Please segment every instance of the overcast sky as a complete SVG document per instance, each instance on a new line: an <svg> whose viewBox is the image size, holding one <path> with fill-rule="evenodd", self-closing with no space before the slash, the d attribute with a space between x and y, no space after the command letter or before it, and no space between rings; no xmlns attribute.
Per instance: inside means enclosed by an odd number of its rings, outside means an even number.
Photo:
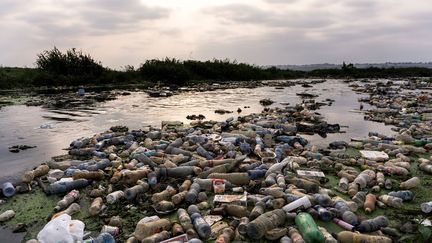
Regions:
<svg viewBox="0 0 432 243"><path fill-rule="evenodd" d="M432 0L167 0L0 0L0 66L26 66L33 67L38 53L56 46L62 50L74 47L90 54L105 65L116 69L128 64L137 66L147 59L169 57L204 60L215 58L227 58L258 65L279 64L299 64L357 62L401 62L408 61L419 62L432 61Z"/></svg>

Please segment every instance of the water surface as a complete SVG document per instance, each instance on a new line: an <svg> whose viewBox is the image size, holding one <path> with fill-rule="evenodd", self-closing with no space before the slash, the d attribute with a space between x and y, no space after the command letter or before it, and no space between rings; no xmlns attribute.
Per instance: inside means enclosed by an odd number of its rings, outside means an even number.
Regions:
<svg viewBox="0 0 432 243"><path fill-rule="evenodd" d="M244 115L262 111L263 107L259 104L259 100L269 98L276 102L271 107L287 103L293 105L301 102L301 98L295 94L304 91L320 95L315 101L322 101L328 98L336 101L330 106L323 106L318 112L324 116L328 123L338 123L348 128L341 128L347 133L330 134L326 137L303 135L314 144L325 146L330 142L337 140L349 141L353 137L366 137L369 131L375 131L390 135L392 134L391 127L375 122L363 120L363 114L351 111L359 108L358 98L363 96L352 91L347 84L339 80L329 80L323 83L316 84L311 88L304 88L299 85L277 89L273 87L261 87L252 89L242 88L201 92L187 92L165 98L151 98L144 92L133 92L127 96L120 96L118 99L99 104L95 107L77 107L71 110L46 109L41 107L29 107L22 105L3 107L0 111L0 181L21 174L24 170L29 169L54 156L67 153L63 149L68 147L71 141L77 138L89 136L108 130L113 125L124 125L132 129L138 129L148 125L159 127L163 120L176 120L189 123L185 116L195 114L202 114L208 119L220 121L232 116L238 117L237 108L243 109L240 115ZM38 147L17 153L8 152L8 147L19 144L24 144ZM224 109L233 111L234 113L221 115L214 113L215 109Z"/></svg>

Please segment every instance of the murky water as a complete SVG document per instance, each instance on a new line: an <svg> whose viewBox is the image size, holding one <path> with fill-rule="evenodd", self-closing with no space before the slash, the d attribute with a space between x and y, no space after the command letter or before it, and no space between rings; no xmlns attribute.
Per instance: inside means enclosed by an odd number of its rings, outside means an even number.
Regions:
<svg viewBox="0 0 432 243"><path fill-rule="evenodd" d="M91 108L78 108L74 110L51 110L38 107L29 107L21 105L4 107L0 111L0 181L16 175L57 155L67 152L61 149L67 148L72 140L84 136L88 136L108 130L113 125L125 125L132 129L138 129L146 125L160 126L162 120L177 120L189 123L185 116L195 114L203 114L206 118L219 121L232 116L238 116L236 111L238 107L243 110L240 115L244 115L260 111L264 108L259 104L259 99L270 98L276 102L271 106L282 106L281 103L289 103L293 105L302 101L296 94L304 91L320 95L315 101L322 101L328 98L335 100L332 106L323 106L318 112L322 114L329 123L338 123L348 128L341 128L347 133L335 134L330 134L325 138L315 135L305 137L314 144L326 146L330 141L341 140L349 141L351 137L365 137L369 131L378 131L385 134L392 134L391 127L378 123L363 120L363 114L350 111L360 108L357 99L362 96L350 90L347 84L339 80L330 80L324 83L316 84L311 88L304 88L299 85L278 90L274 87L261 87L253 89L242 88L201 92L188 92L166 98L153 98L142 92L133 92L128 96L121 96L116 100L106 102ZM16 153L8 152L8 147L19 144L31 145L38 147ZM222 115L213 113L215 109L224 109L234 111L234 113ZM243 108L247 105L251 108Z"/></svg>

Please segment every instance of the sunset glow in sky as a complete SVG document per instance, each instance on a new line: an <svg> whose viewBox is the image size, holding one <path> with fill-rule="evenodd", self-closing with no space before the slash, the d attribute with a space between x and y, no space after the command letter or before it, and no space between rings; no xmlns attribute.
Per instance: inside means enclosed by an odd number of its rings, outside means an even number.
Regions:
<svg viewBox="0 0 432 243"><path fill-rule="evenodd" d="M33 66L38 53L56 46L62 50L74 47L90 54L105 65L116 69L128 64L137 66L147 59L168 57L203 60L215 58L228 58L257 65L282 64L298 64L356 62L377 62L432 61L432 3L428 0L413 0L407 1L387 0L231 0L104 0L0 0L0 27L1 31L0 46L0 66Z"/></svg>

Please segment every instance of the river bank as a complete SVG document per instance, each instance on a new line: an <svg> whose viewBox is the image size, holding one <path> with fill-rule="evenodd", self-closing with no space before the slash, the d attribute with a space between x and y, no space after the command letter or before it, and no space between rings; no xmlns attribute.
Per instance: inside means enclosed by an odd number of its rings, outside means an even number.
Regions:
<svg viewBox="0 0 432 243"><path fill-rule="evenodd" d="M160 111L154 127L146 127L141 130L129 131L113 129L109 131L87 136L89 140L77 139L68 148L69 155L47 164L53 169L63 163L75 163L77 168L97 172L97 179L72 172L73 178L93 178L94 182L80 191L79 206L84 209L72 217L83 221L94 237L112 216L120 216L123 220L120 234L113 233L117 240L124 241L132 235L137 239L148 237L138 234L138 222L142 217L159 215L163 219L168 219L169 226L178 221L177 208L190 209L191 205L198 203L202 216L217 215L213 189L202 184L199 190L206 194L206 198L196 201L182 200L176 204L169 215L165 216L150 206L150 201L158 205L162 202L153 198L159 192L166 193L169 184L178 192L182 190L178 186L189 180L197 182L201 178L224 178L227 192L237 194L233 187L249 193L247 212L238 214L222 206L224 227L211 229L212 237L232 237L238 240L249 240L256 235L251 232L241 234L235 225L233 234L221 230L235 223L235 218L251 217L250 213L264 200L268 206L265 211L276 214L282 208L297 200L299 195L306 195L315 207L299 210L311 215L316 223L336 235L345 229L325 219L322 213L324 209L334 212L331 217L341 219L358 228L359 222L386 214L388 222L378 227L387 239L426 239L429 228L421 224L429 215L422 212L419 205L432 200L427 191L432 180L428 168L430 156L432 130L428 114L430 109L429 94L421 91L402 91L404 84L383 80L379 82L352 82L348 84L339 80L308 87L308 93L318 94L314 101L303 96L305 87L293 86L288 90L272 87L225 90L223 94L206 93L202 96L171 97L176 101L189 99L201 113L206 103L201 101L209 101L209 119L216 105L235 111L239 106L226 103L227 94L231 95L229 100L244 103L253 100L248 114L226 114L217 121L197 121L185 126L180 123L167 123L161 129L157 127L165 117ZM18 212L28 200L39 198L48 205L44 210L33 209L29 212L19 212L15 218L7 223L11 227L23 221L30 226L26 238L34 238L46 222L35 219L51 216L53 207L63 194L44 197L42 190L52 195L51 185L43 178L41 190L37 186L33 191L9 198L3 208L12 208ZM131 187L149 184L136 198L126 199L121 197L111 205L108 199L109 192L126 191ZM88 207L94 202L90 192L95 190L102 190L101 196L105 206L97 217L88 214ZM391 191L410 190L415 197L405 202L386 197ZM372 214L366 214L362 193L376 195L377 201ZM360 150L382 151L390 157L383 161L362 156ZM134 102L116 103L116 113L134 104L146 104L145 108L152 107L147 103L138 101L143 95L138 93ZM350 205L351 218L344 217L334 203L343 200ZM172 109L186 105L172 106L173 100L157 99L171 110L169 117L186 117L186 113L172 114ZM300 170L322 171L326 177L312 179L299 174ZM271 98L276 103L261 111L263 107L258 102L261 97ZM419 178L420 182L407 189L402 182L413 177ZM188 237L206 239L195 225L195 231L188 231ZM288 210L286 216L288 227L298 215ZM130 122L138 114L143 114L141 109L122 118ZM259 231L276 228L284 232L286 224L282 223ZM316 197L318 187L321 196L331 198L329 204ZM220 171L215 169L219 163L233 165ZM335 124L342 125L349 124L346 132L343 128L334 130ZM349 112L358 107L357 98L361 100L363 107L355 112ZM275 178L282 176L283 180L272 183L271 171ZM158 184L152 184L151 172L155 173ZM173 171L191 169L186 175ZM393 125L379 129L380 122ZM160 205L170 203L172 195ZM194 110L188 109L187 114L198 114ZM253 98L248 99L245 95L249 91ZM356 95L351 89L367 95ZM131 174L143 172L141 176L135 177ZM401 212L406 216L403 220L399 216ZM385 185L379 182L385 178ZM69 164L65 168L74 169ZM270 241L273 236L265 236ZM142 122L138 116L136 122Z"/></svg>
<svg viewBox="0 0 432 243"><path fill-rule="evenodd" d="M186 124L192 121L185 117L195 114L202 114L209 120L221 121L230 117L236 117L260 112L264 107L258 102L263 99L271 98L275 103L268 107L280 107L287 104L294 104L302 102L303 98L296 94L307 92L319 95L316 102L322 102L319 112L331 123L340 123L345 133L335 134L328 134L325 139L319 135L303 135L309 140L326 147L329 142L340 139L348 140L352 137L362 137L372 130L377 130L391 134L391 126L386 126L376 122L364 121L357 99L363 97L354 92L341 80L329 80L325 83L314 83L321 80L298 80L297 85L287 84L290 88L284 88L285 81L267 83L274 86L263 86L255 88L243 88L223 89L217 84L214 90L191 91L184 90L178 94L168 97L152 98L146 92L138 91L128 91L130 95L121 95L113 100L93 103L83 102L83 105L63 106L58 107L50 105L44 106L27 106L21 105L5 107L0 112L0 125L11 129L0 131L0 142L4 145L0 147L0 168L6 168L0 171L0 179L16 179L19 173L36 165L40 162L50 160L50 158L64 153L63 149L68 147L71 138L91 135L102 132L116 125L125 125L129 127L139 128L146 126L160 127L161 120L178 120ZM15 153L9 152L8 147L22 144L38 147ZM45 96L46 103L53 104L56 99L51 96ZM228 110L233 113L219 114L214 112L218 109ZM313 87L302 87L303 82L310 82ZM334 100L331 105L327 99ZM115 91L120 94L126 91ZM65 95L57 95L60 99ZM242 110L239 114L238 107Z"/></svg>

